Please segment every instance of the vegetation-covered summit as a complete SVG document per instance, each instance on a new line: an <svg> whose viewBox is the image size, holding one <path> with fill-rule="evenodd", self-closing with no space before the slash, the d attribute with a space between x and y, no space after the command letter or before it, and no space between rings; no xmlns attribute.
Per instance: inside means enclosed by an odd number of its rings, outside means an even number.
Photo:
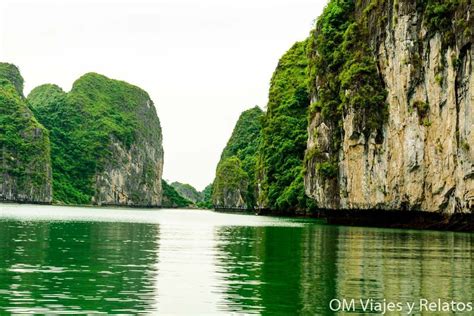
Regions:
<svg viewBox="0 0 474 316"><path fill-rule="evenodd" d="M6 63L1 63L0 61L0 78L9 81L15 88L18 94L22 97L23 97L23 91L24 81L17 66L12 64Z"/></svg>
<svg viewBox="0 0 474 316"><path fill-rule="evenodd" d="M77 80L69 93L65 93L57 86L48 84L37 87L28 95L28 100L37 117L51 132L54 178L54 200L70 204L109 203L113 204L158 205L161 198L161 166L162 162L161 135L161 127L151 100L146 92L139 88L125 82L111 79L95 73L88 73ZM136 167L123 170L128 165ZM148 151L145 147L154 149ZM149 196L145 193L152 191Z"/></svg>

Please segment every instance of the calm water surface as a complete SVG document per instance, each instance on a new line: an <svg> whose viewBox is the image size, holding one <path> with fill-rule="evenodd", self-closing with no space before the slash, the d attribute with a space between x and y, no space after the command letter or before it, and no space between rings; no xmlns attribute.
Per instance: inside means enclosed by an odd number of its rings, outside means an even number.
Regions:
<svg viewBox="0 0 474 316"><path fill-rule="evenodd" d="M192 210L139 210L0 205L0 312L35 313L92 313L96 312L113 313L209 314L244 313L271 314L328 314L328 302L334 298L372 298L376 300L411 301L420 298L465 301L473 300L473 235L447 232L436 232L328 226L312 221L229 214Z"/></svg>

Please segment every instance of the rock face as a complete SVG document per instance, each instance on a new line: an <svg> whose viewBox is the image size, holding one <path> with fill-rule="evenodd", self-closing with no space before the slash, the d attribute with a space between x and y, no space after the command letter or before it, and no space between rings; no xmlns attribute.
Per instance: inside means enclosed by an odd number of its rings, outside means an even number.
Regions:
<svg viewBox="0 0 474 316"><path fill-rule="evenodd" d="M117 139L111 139L109 146L111 149L111 163L104 164L103 170L97 174L95 178L96 194L92 200L93 204L143 206L161 206L162 190L162 186L160 182L163 168L163 151L161 147L161 138L156 138L149 141L144 138L142 138L128 148ZM116 164L117 160L121 162L119 165Z"/></svg>
<svg viewBox="0 0 474 316"><path fill-rule="evenodd" d="M357 209L416 210L449 214L474 212L474 78L473 23L474 5L469 1L433 1L421 2L402 0L393 0L384 2L362 1L332 1L319 21L313 36L313 53L314 75L312 83L312 107L306 156L305 190L322 209ZM358 89L368 96L385 89L385 103L367 101L365 97L353 97L356 90L343 81L348 74L342 65L338 68L340 81L334 98L335 106L343 109L339 113L321 105L319 101L327 98L325 85L328 79L317 59L324 54L322 40L331 37L323 26L332 23L336 6L344 13L346 22L338 24L333 29L348 31L339 49L358 50L375 62L376 76L368 77L370 61L366 65L365 72L356 73L356 68L352 67L353 82L364 82L368 85ZM351 25L356 25L368 47L361 50L349 37ZM379 112L387 114L374 119L364 111L375 104ZM349 54L343 55L345 65L352 62ZM329 65L333 60L325 60Z"/></svg>
<svg viewBox="0 0 474 316"><path fill-rule="evenodd" d="M239 118L233 131L232 135L222 153L220 162L217 167L215 179L212 188L212 201L215 208L222 209L253 209L256 204L256 186L255 188L256 156L260 142L262 111L259 107L255 107L242 113Z"/></svg>
<svg viewBox="0 0 474 316"><path fill-rule="evenodd" d="M162 185L163 155L161 126L152 101L146 92L137 87L121 81L113 80L99 74L89 73L76 80L70 93L64 93L59 87L52 85L45 85L38 87L31 92L28 99L37 117L51 132L53 155L54 183L54 197L58 202L78 204L116 205L149 207L161 205L162 193Z"/></svg>
<svg viewBox="0 0 474 316"><path fill-rule="evenodd" d="M48 131L38 122L29 108L23 96L23 80L16 66L0 62L0 175L0 201L24 202L33 203L50 203L52 199L50 145Z"/></svg>

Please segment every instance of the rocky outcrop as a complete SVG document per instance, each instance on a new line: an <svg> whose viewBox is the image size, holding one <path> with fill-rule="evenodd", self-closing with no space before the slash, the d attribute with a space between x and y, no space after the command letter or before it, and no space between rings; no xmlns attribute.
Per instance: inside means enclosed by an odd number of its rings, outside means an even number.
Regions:
<svg viewBox="0 0 474 316"><path fill-rule="evenodd" d="M261 123L263 112L258 106L243 112L240 116L233 131L232 135L222 153L220 161L217 167L216 174L212 188L212 202L215 208L222 209L253 209L256 204L256 188L255 186L256 158L258 147L260 143Z"/></svg>
<svg viewBox="0 0 474 316"><path fill-rule="evenodd" d="M161 126L153 103L148 94L140 88L121 81L113 80L99 74L89 73L76 80L70 93L64 93L59 87L52 85L43 85L33 90L28 97L30 104L38 118L51 132L54 178L54 197L56 201L69 204L86 204L152 207L161 205L162 195L162 186L163 154Z"/></svg>
<svg viewBox="0 0 474 316"><path fill-rule="evenodd" d="M181 183L176 181L170 184L179 194L188 200L196 204L199 202L202 202L204 197L202 193L197 191L194 187L189 184L185 183Z"/></svg>
<svg viewBox="0 0 474 316"><path fill-rule="evenodd" d="M322 27L328 21L329 9L322 16L314 33L313 61L316 65L313 79L312 108L306 156L305 190L315 200L320 208L333 209L361 209L416 210L449 214L474 212L474 128L473 23L474 5L468 1L442 1L418 2L402 0L382 1L362 1L345 7L347 24L355 23L361 31L360 35L368 46L366 50L358 50L375 62L376 76L369 82L367 75L370 70L353 78L354 82L368 82L369 88L380 86L385 90L385 103L377 102L378 112L387 114L374 119L364 111L370 104L366 97L382 89L362 90L366 95L353 99L354 91L342 81L333 99L342 112L329 112L318 103L324 96L327 76L321 73L316 61L323 52L317 46L319 38L327 37ZM350 25L338 25L339 29L349 30L340 46L350 51L358 48L350 39ZM330 1L334 5L351 2L347 1ZM344 81L343 65L338 76ZM346 53L344 63L351 63Z"/></svg>
<svg viewBox="0 0 474 316"><path fill-rule="evenodd" d="M117 139L112 138L109 144L110 152L110 163L104 164L103 170L96 175L95 180L96 194L91 201L95 204L102 205L158 206L161 206L162 192L162 187L161 180L163 168L163 151L161 147L161 138L149 139L143 138L139 138L128 148ZM115 163L120 160L120 164Z"/></svg>
<svg viewBox="0 0 474 316"><path fill-rule="evenodd" d="M249 196L249 184L250 180L247 172L243 171L241 161L238 157L234 156L222 161L219 165L216 172L216 178L213 185L213 203L215 208L220 209L240 209L244 210L252 207Z"/></svg>
<svg viewBox="0 0 474 316"><path fill-rule="evenodd" d="M27 105L23 95L23 80L16 66L0 62L0 175L0 201L39 203L50 203L52 199L50 145L48 132L36 119Z"/></svg>

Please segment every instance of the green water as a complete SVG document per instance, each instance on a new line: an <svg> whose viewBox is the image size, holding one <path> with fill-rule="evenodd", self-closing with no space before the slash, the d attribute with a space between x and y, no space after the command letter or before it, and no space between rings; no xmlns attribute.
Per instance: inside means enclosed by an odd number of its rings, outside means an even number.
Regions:
<svg viewBox="0 0 474 316"><path fill-rule="evenodd" d="M334 298L367 298L405 301L419 298L470 301L473 293L473 238L471 234L326 226L317 222L188 210L133 210L0 205L0 311L38 313L80 312L188 314L226 314L230 312L269 314L329 314L328 302Z"/></svg>

